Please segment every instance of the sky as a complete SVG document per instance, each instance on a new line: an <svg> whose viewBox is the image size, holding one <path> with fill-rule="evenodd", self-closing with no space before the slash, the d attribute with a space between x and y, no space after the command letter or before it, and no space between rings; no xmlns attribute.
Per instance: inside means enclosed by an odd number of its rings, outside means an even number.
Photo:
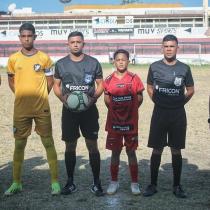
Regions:
<svg viewBox="0 0 210 210"><path fill-rule="evenodd" d="M17 9L20 9L24 7L32 7L33 12L62 12L64 11L64 4L63 4L58 0L0 0L0 11L8 11L8 6L13 3L15 3ZM202 0L152 0L139 0L139 2L148 3L180 3L188 7L202 7L203 3L202 4ZM123 1L121 0L71 0L71 2L65 5L86 4L119 4Z"/></svg>

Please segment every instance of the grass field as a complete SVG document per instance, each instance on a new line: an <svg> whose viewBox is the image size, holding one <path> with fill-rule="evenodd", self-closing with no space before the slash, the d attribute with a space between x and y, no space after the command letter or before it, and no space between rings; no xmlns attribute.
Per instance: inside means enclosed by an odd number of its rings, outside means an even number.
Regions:
<svg viewBox="0 0 210 210"><path fill-rule="evenodd" d="M12 179L12 159L14 146L14 142L12 134L12 117L14 97L8 87L5 69L1 69L2 80L2 84L0 88L0 198L0 210L49 210L53 209L60 210L103 210L113 209L134 210L205 210L210 209L210 141L209 128L207 123L208 113L208 99L210 91L210 66L192 66L192 71L195 82L195 94L191 100L186 106L188 121L187 139L186 148L183 152L183 162L182 183L188 195L188 199L176 199L172 193L172 178L171 157L169 148L165 148L163 153L159 176L158 189L158 193L149 199L142 196L132 196L130 190L130 178L125 151L121 153L121 163L119 175L120 187L118 193L112 196L105 195L104 197L97 198L90 192L89 188L92 182L92 175L88 159L88 153L83 138L79 138L77 150L77 162L75 176L75 181L78 187L78 192L71 195L52 197L50 194L50 182L48 166L44 149L38 136L33 132L28 141L25 153L25 159L22 178L23 182L23 192L11 197L4 197L3 193L11 183ZM139 147L137 151L139 170L139 181L142 188L146 187L150 180L149 165L149 161L151 153L151 149L147 148L147 142L150 122L153 106L145 90L143 104L140 108L139 112L140 116L139 125ZM61 132L60 126L61 108L61 104L55 96L53 92L50 93L50 102L52 114L54 136L56 149L58 154L60 183L63 187L66 181L66 174L64 160L64 143L60 140ZM110 152L105 149L105 144L106 134L104 130L107 111L102 96L97 103L100 115L100 121L99 146L101 153L101 177L103 187L105 191L109 181L109 175ZM146 87L146 79L148 66L134 66L130 65L130 70L141 76L142 80ZM105 77L112 72L111 65L103 65Z"/></svg>

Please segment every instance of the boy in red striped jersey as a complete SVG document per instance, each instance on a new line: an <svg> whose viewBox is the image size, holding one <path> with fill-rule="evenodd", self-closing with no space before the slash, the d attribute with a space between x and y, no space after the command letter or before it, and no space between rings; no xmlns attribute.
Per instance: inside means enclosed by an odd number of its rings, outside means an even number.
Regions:
<svg viewBox="0 0 210 210"><path fill-rule="evenodd" d="M120 158L120 154L124 145L126 147L126 151L128 158L129 166L131 177L131 190L132 194L136 195L140 194L140 190L138 182L138 167L136 155L136 151L138 144L138 109L143 101L143 92L144 88L143 84L138 76L128 70L129 58L129 52L123 49L118 49L114 54L114 63L116 70L112 74L108 76L104 82L104 100L108 110L106 125L106 130L108 133L107 135L106 148L112 151L111 160L110 170L111 174L111 181L109 185L107 190L107 194L115 194L119 187L118 176Z"/></svg>

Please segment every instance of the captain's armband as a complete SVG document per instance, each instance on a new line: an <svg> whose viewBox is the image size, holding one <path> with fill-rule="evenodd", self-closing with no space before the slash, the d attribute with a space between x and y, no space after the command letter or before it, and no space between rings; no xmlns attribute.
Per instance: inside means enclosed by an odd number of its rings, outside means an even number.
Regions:
<svg viewBox="0 0 210 210"><path fill-rule="evenodd" d="M45 75L48 76L53 76L54 74L54 66L52 66L44 70Z"/></svg>

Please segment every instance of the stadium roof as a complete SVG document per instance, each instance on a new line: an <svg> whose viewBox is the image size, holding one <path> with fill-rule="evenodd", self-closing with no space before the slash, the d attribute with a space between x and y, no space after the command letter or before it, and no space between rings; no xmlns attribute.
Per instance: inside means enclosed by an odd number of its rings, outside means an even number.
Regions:
<svg viewBox="0 0 210 210"><path fill-rule="evenodd" d="M81 5L69 5L64 7L64 11L74 10L81 9L102 9L100 10L107 9L122 9L139 8L178 8L183 7L183 5L179 3L137 3L139 4L134 4L116 5L97 5L93 4Z"/></svg>

